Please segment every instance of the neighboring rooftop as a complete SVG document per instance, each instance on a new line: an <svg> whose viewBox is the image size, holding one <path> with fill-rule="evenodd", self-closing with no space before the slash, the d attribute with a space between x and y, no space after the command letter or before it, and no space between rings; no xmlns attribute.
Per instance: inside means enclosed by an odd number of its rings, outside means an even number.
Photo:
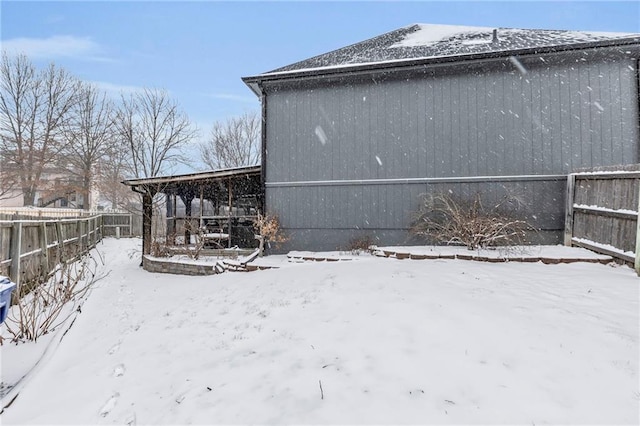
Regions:
<svg viewBox="0 0 640 426"><path fill-rule="evenodd" d="M580 46L610 42L618 43L624 40L631 42L640 42L640 34L557 30L540 30L424 24L413 24L364 41L264 73L258 76L245 78L245 82L283 74L302 72L327 70L333 68L344 68L390 62L453 57L468 55L483 55L532 49L547 49L555 47Z"/></svg>

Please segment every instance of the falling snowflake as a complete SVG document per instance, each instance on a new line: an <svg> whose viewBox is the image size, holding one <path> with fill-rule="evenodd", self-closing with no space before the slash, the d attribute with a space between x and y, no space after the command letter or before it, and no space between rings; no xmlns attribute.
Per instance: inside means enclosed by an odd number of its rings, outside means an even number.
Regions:
<svg viewBox="0 0 640 426"><path fill-rule="evenodd" d="M324 145L327 143L328 139L324 131L320 125L317 125L315 129L315 133L319 140L322 145Z"/></svg>

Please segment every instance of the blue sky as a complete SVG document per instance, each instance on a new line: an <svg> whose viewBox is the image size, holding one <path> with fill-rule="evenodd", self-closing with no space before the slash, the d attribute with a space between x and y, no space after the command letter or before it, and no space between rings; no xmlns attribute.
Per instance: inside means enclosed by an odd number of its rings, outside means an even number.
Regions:
<svg viewBox="0 0 640 426"><path fill-rule="evenodd" d="M131 91L144 87L160 87L168 90L206 135L215 120L259 109L258 100L242 82L241 77L257 74L366 39L414 23L429 23L477 26L629 32L640 32L640 2L591 1L587 2L523 1L499 2L482 1L464 2L415 1L411 2L170 2L56 2L4 1L0 3L2 47L23 49L39 67L53 61L84 80L96 82L116 96L120 90Z"/></svg>

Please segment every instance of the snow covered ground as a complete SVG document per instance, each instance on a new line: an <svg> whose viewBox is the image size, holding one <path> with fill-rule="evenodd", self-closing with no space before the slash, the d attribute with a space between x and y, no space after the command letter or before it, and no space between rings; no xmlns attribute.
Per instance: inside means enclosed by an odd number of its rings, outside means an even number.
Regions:
<svg viewBox="0 0 640 426"><path fill-rule="evenodd" d="M152 274L139 269L139 240L110 239L99 245L111 274L95 288L68 334L34 371L13 404L2 415L2 424L53 423L63 424L310 423L370 424L393 423L448 424L471 423L575 423L638 424L640 403L639 375L639 280L630 268L586 263L547 265L540 263L491 263L454 260L399 260L362 255L349 262L300 263L276 270L197 277ZM24 363L15 351L35 351L33 345L5 345L1 347L3 377Z"/></svg>

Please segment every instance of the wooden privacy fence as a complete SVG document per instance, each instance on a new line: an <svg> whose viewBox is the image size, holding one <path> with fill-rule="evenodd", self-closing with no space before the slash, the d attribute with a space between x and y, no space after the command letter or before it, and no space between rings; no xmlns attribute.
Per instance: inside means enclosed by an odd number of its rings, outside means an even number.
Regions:
<svg viewBox="0 0 640 426"><path fill-rule="evenodd" d="M139 235L141 235L142 225L141 215L124 214L116 213L102 214L103 236L108 237L112 236L117 237L129 237Z"/></svg>
<svg viewBox="0 0 640 426"><path fill-rule="evenodd" d="M640 237L638 215L639 208L640 172L636 166L627 166L617 170L602 170L569 174L567 185L565 232L564 244L583 247L634 264L636 270L640 276Z"/></svg>
<svg viewBox="0 0 640 426"><path fill-rule="evenodd" d="M111 214L111 212L107 212L96 210L87 210L77 209L30 207L0 207L0 220L40 219L49 219L68 218L87 217L102 214Z"/></svg>
<svg viewBox="0 0 640 426"><path fill-rule="evenodd" d="M102 230L103 216L98 215L90 217L52 220L28 220L0 221L0 274L8 276L18 284L48 275L58 263L76 258L93 248L102 238Z"/></svg>

